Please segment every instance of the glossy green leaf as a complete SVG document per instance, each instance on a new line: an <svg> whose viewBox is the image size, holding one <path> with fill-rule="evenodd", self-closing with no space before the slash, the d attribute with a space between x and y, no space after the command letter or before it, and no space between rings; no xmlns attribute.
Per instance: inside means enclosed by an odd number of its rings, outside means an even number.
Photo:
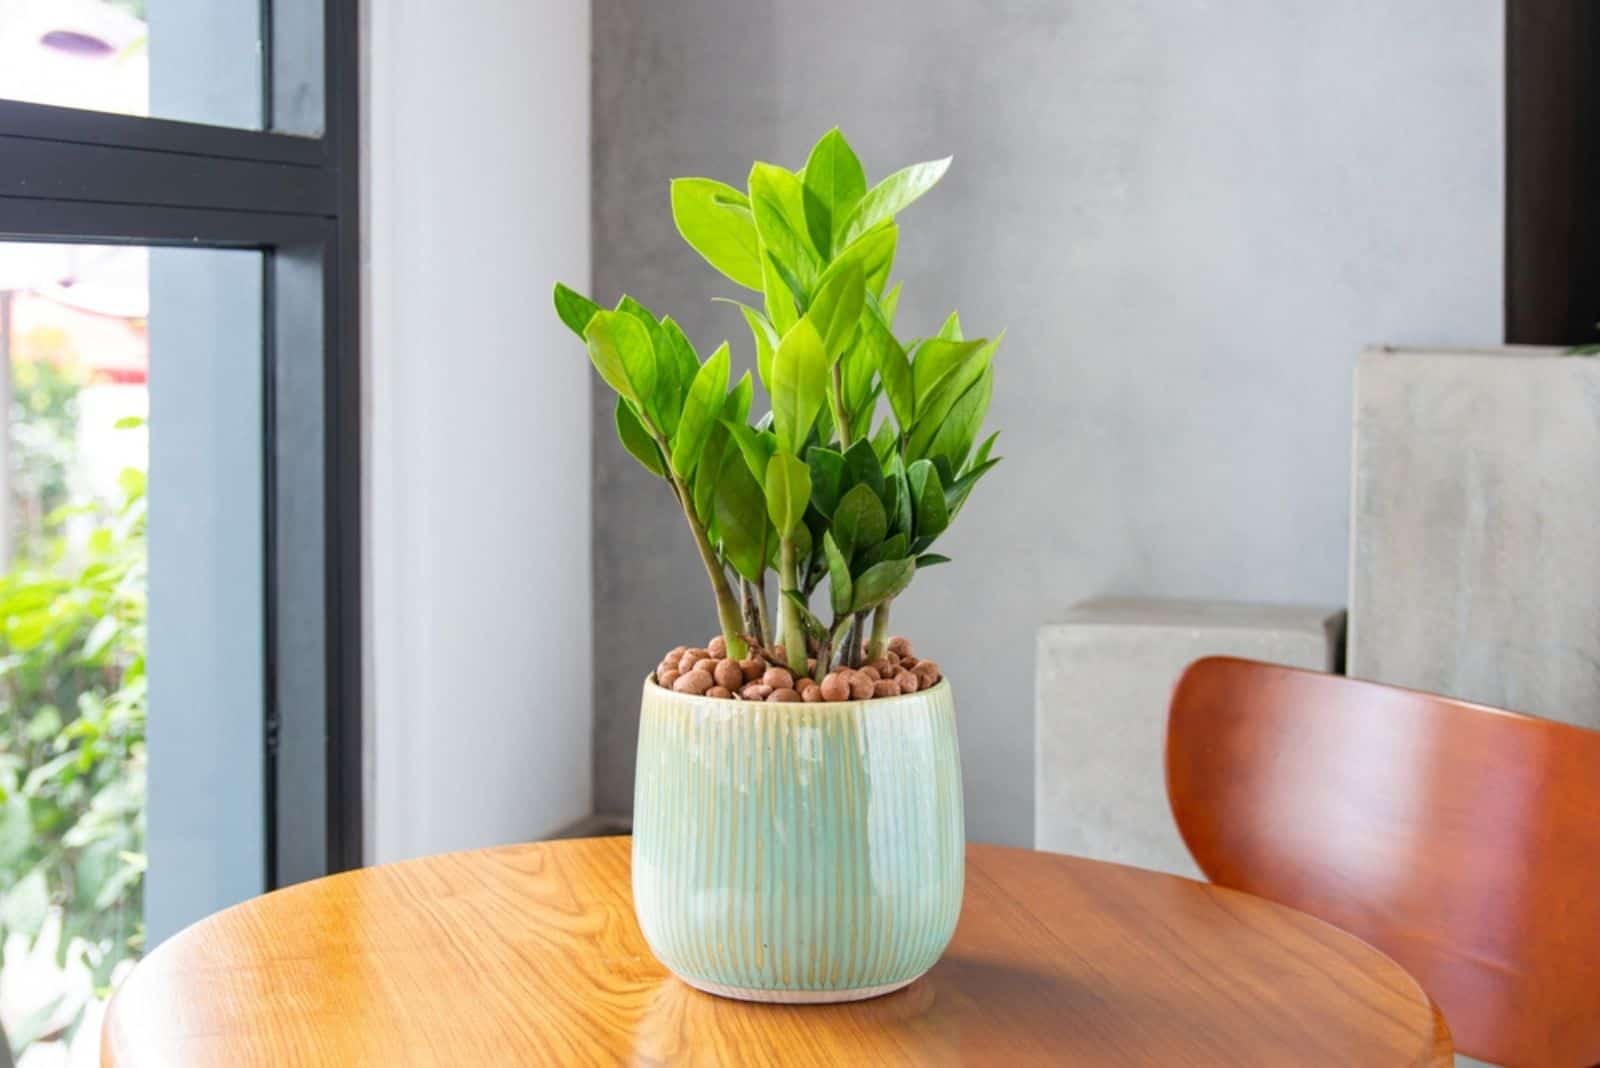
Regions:
<svg viewBox="0 0 1600 1068"><path fill-rule="evenodd" d="M915 533L919 539L936 537L947 529L949 521L943 487L939 475L930 461L924 459L913 462L907 469L907 475L913 507L913 518Z"/></svg>
<svg viewBox="0 0 1600 1068"><path fill-rule="evenodd" d="M773 378L768 384L771 393L774 424L780 449L792 454L799 451L826 397L828 374L828 362L822 338L808 316L802 319L783 337L773 358Z"/></svg>
<svg viewBox="0 0 1600 1068"><path fill-rule="evenodd" d="M918 569L935 566L941 564L950 562L950 557L930 552L916 557L915 563Z"/></svg>
<svg viewBox="0 0 1600 1068"><path fill-rule="evenodd" d="M884 319L891 329L896 315L899 299L903 289L903 283L897 283L880 297L880 304Z"/></svg>
<svg viewBox="0 0 1600 1068"><path fill-rule="evenodd" d="M585 330L589 321L600 308L598 304L561 283L556 283L554 290L554 302L559 318L581 339L585 339Z"/></svg>
<svg viewBox="0 0 1600 1068"><path fill-rule="evenodd" d="M893 218L936 184L950 166L951 158L947 158L915 164L894 173L867 192L841 227L836 227L840 235L839 244L847 245L857 237L883 222Z"/></svg>
<svg viewBox="0 0 1600 1068"><path fill-rule="evenodd" d="M818 446L807 449L806 460L811 478L811 505L824 516L831 516L841 495L844 470L844 455L832 449Z"/></svg>
<svg viewBox="0 0 1600 1068"><path fill-rule="evenodd" d="M746 424L753 399L753 386L749 370L743 373L738 381L725 397L720 418L742 425Z"/></svg>
<svg viewBox="0 0 1600 1068"><path fill-rule="evenodd" d="M836 617L849 612L853 597L853 588L847 556L840 548L831 533L824 533L823 544L830 586L830 600L833 613Z"/></svg>
<svg viewBox="0 0 1600 1068"><path fill-rule="evenodd" d="M837 546L847 559L852 559L881 542L887 533L887 518L880 497L867 484L859 484L846 492L835 508L830 531Z"/></svg>
<svg viewBox="0 0 1600 1068"><path fill-rule="evenodd" d="M716 301L733 305L740 310L751 332L755 352L757 373L764 386L769 386L771 379L771 360L779 340L779 335L766 315L760 310L738 301L717 296Z"/></svg>
<svg viewBox="0 0 1600 1068"><path fill-rule="evenodd" d="M664 317L660 322L659 344L663 347L658 352L658 364L672 369L674 378L685 395L700 367L700 361L696 350L678 323L670 317Z"/></svg>
<svg viewBox="0 0 1600 1068"><path fill-rule="evenodd" d="M660 477L666 477L666 468L658 445L625 399L618 395L616 400L615 419L616 431L621 442L627 450L632 455L651 473Z"/></svg>
<svg viewBox="0 0 1600 1068"><path fill-rule="evenodd" d="M834 222L846 220L866 191L866 178L859 159L838 129L834 128L823 135L812 149L803 170L804 205L807 228L815 248L825 258L832 255Z"/></svg>
<svg viewBox="0 0 1600 1068"><path fill-rule="evenodd" d="M761 487L739 459L730 451L723 459L720 475L715 481L715 511L724 554L739 575L752 582L759 582L767 567L769 552L768 536L770 531L764 495Z"/></svg>
<svg viewBox="0 0 1600 1068"><path fill-rule="evenodd" d="M972 460L972 467L980 466L986 462L999 435L999 430L990 434L979 447Z"/></svg>
<svg viewBox="0 0 1600 1068"><path fill-rule="evenodd" d="M718 480L724 459L734 451L725 429L721 423L717 423L711 429L701 454L702 458L695 471L689 486L694 512L704 524L712 525L715 521L714 500Z"/></svg>
<svg viewBox="0 0 1600 1068"><path fill-rule="evenodd" d="M866 287L874 295L882 293L886 284L894 262L899 232L897 227L891 223L880 227L862 236L836 256L835 263L858 262L861 266Z"/></svg>
<svg viewBox="0 0 1600 1068"><path fill-rule="evenodd" d="M726 396L730 371L728 345L724 342L698 370L685 397L680 423L672 443L671 461L673 469L681 477L687 478L695 468L712 426L720 414Z"/></svg>
<svg viewBox="0 0 1600 1068"><path fill-rule="evenodd" d="M817 260L805 235L804 192L799 178L791 172L772 164L757 162L749 174L750 204L764 255L775 258L779 266L788 272L787 286L803 304L810 300L810 287L816 282Z"/></svg>
<svg viewBox="0 0 1600 1068"><path fill-rule="evenodd" d="M986 340L952 341L933 337L920 343L911 359L914 394L919 419L929 394L962 368L973 364L987 344ZM969 382L976 378L975 372Z"/></svg>
<svg viewBox="0 0 1600 1068"><path fill-rule="evenodd" d="M586 327L585 336L591 360L606 383L637 406L644 406L651 396L656 382L655 356L648 332L638 320L627 312L602 310L595 313Z"/></svg>
<svg viewBox="0 0 1600 1068"><path fill-rule="evenodd" d="M880 423L877 430L870 439L873 449L879 460L880 464L887 463L890 457L895 452L898 442L898 435L892 422L887 419Z"/></svg>
<svg viewBox="0 0 1600 1068"><path fill-rule="evenodd" d="M857 563L857 570L863 570L885 560L899 559L906 556L908 549L908 536L903 533L893 533L877 546L867 551Z"/></svg>
<svg viewBox="0 0 1600 1068"><path fill-rule="evenodd" d="M810 477L807 465L790 453L780 448L769 461L764 484L768 513L780 537L789 537L800 523L810 498Z"/></svg>
<svg viewBox="0 0 1600 1068"><path fill-rule="evenodd" d="M724 425L742 456L753 477L759 482L764 482L768 465L777 447L776 437L772 432L756 430L738 421L727 420Z"/></svg>
<svg viewBox="0 0 1600 1068"><path fill-rule="evenodd" d="M951 517L956 516L964 504L972 489L980 478L1000 462L1001 457L987 458L983 463L972 467L955 480L946 492L947 509Z"/></svg>
<svg viewBox="0 0 1600 1068"><path fill-rule="evenodd" d="M868 485L880 502L884 495L885 487L883 469L869 441L860 438L845 453L845 471L841 484L846 490L860 484Z"/></svg>
<svg viewBox="0 0 1600 1068"><path fill-rule="evenodd" d="M928 457L944 463L950 470L959 470L965 461L980 430L992 398L993 366L986 368L977 381L956 401L940 424L927 450Z"/></svg>
<svg viewBox="0 0 1600 1068"><path fill-rule="evenodd" d="M771 256L763 254L762 259L764 305L767 318L780 336L786 333L800 317L795 292L783 279Z"/></svg>
<svg viewBox="0 0 1600 1068"><path fill-rule="evenodd" d="M869 353L873 369L877 371L895 419L902 431L909 430L915 418L915 396L912 366L903 348L893 334L880 308L872 307L869 299L869 306L861 321L861 347Z"/></svg>
<svg viewBox="0 0 1600 1068"><path fill-rule="evenodd" d="M960 341L964 340L958 311L953 311L942 325L937 335L941 339L951 341Z"/></svg>
<svg viewBox="0 0 1600 1068"><path fill-rule="evenodd" d="M854 579L852 611L861 612L876 607L879 603L893 598L903 591L913 579L916 569L915 561L909 557L876 563Z"/></svg>
<svg viewBox="0 0 1600 1068"><path fill-rule="evenodd" d="M682 178L672 181L670 197L674 221L684 240L713 267L738 284L758 291L763 289L759 239L747 196L730 186L707 178Z"/></svg>
<svg viewBox="0 0 1600 1068"><path fill-rule="evenodd" d="M925 399L919 395L915 424L908 438L907 447L909 455L914 458L929 456L933 440L943 426L956 402L989 370L998 346L1004 335L1002 331L1002 335L984 344L975 355L954 367L950 373L939 379ZM943 344L935 341L927 344Z"/></svg>
<svg viewBox="0 0 1600 1068"><path fill-rule="evenodd" d="M813 321L821 335L830 364L840 358L856 333L862 313L865 296L865 285L862 267L858 261L848 260L827 272L820 281L817 293L807 314Z"/></svg>
<svg viewBox="0 0 1600 1068"><path fill-rule="evenodd" d="M624 295L619 301L616 311L631 315L644 327L650 339L656 373L653 391L646 401L645 410L657 426L670 437L675 431L684 399L700 361L690 345L688 355L693 367L686 367L679 361L674 339L669 338L662 324L649 309L630 296Z"/></svg>

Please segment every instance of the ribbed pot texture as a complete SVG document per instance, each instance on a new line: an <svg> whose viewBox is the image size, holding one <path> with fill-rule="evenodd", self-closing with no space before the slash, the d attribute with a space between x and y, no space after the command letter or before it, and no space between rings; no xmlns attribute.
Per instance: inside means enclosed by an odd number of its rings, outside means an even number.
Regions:
<svg viewBox="0 0 1600 1068"><path fill-rule="evenodd" d="M948 682L902 697L842 703L764 703L699 697L667 691L647 680L643 692L634 808L633 883L636 915L652 951L666 967L691 985L726 997L791 1002L855 1000L884 993L912 982L934 964L950 941L959 914L964 882L963 804L953 699Z"/></svg>

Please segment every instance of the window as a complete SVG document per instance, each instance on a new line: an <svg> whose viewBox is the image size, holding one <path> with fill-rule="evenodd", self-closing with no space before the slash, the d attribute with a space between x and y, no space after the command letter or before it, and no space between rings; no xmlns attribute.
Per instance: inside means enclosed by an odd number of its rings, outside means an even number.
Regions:
<svg viewBox="0 0 1600 1068"><path fill-rule="evenodd" d="M102 1000L135 958L183 925L252 894L360 863L358 366L356 333L355 4L348 2L201 0L0 0L0 473L0 986L0 1022L14 1051L54 1045L40 1057L93 1056Z"/></svg>

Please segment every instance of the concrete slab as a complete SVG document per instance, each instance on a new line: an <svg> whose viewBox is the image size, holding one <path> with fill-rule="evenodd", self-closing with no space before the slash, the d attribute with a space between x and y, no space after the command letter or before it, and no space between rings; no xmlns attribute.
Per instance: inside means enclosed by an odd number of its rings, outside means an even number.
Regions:
<svg viewBox="0 0 1600 1068"><path fill-rule="evenodd" d="M1208 655L1230 655L1325 671L1338 668L1343 626L1343 610L1325 607L1245 605L1215 602L1103 599L1078 604L1063 621L1039 629L1037 655L1035 819L1037 848L1103 859L1192 876L1200 876L1173 824L1166 798L1163 756L1168 701L1177 678L1190 662Z"/></svg>
<svg viewBox="0 0 1600 1068"><path fill-rule="evenodd" d="M1359 358L1356 387L1349 672L1355 676L1426 690L1600 728L1600 358L1571 356L1549 348L1514 347L1494 350L1372 350Z"/></svg>

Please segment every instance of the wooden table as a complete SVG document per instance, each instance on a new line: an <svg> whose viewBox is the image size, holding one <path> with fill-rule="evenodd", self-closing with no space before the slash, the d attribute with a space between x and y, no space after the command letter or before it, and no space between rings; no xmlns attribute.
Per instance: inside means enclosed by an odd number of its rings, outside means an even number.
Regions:
<svg viewBox="0 0 1600 1068"><path fill-rule="evenodd" d="M339 875L273 893L211 917L163 944L135 969L109 1007L102 1054L104 1065L316 1065L707 1064L994 1064L1441 1065L1450 1063L1449 1032L1423 992L1396 964L1358 940L1305 915L1238 892L1119 865L993 846L969 846L965 903L953 945L929 975L902 991L876 1000L835 1006L758 1005L720 1000L674 981L651 957L630 910L629 838L608 838L526 845L446 855Z"/></svg>

